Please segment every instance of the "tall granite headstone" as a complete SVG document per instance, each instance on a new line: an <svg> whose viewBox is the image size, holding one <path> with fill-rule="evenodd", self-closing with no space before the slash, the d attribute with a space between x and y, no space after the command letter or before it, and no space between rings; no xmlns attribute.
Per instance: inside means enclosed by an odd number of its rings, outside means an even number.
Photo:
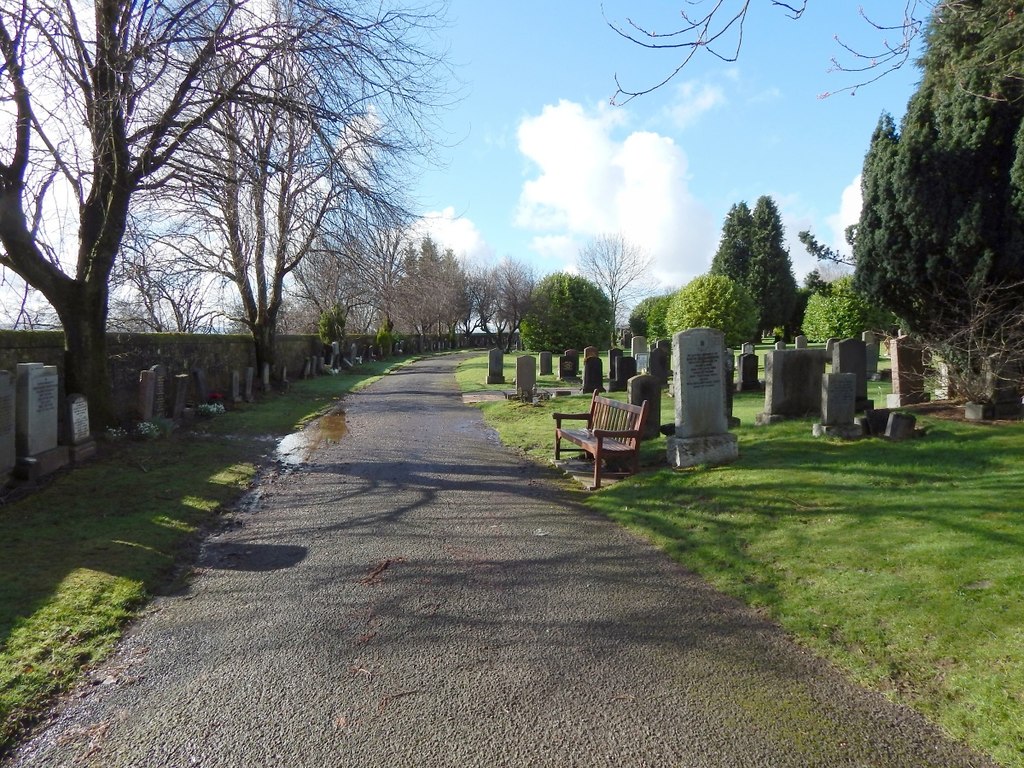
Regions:
<svg viewBox="0 0 1024 768"><path fill-rule="evenodd" d="M10 474L16 462L15 434L16 430L15 379L9 371L4 370L0 372L0 480Z"/></svg>
<svg viewBox="0 0 1024 768"><path fill-rule="evenodd" d="M519 399L526 401L532 401L537 381L537 361L532 355L521 355L516 358L516 389Z"/></svg>
<svg viewBox="0 0 1024 768"><path fill-rule="evenodd" d="M738 373L736 385L736 390L740 392L753 391L759 390L761 386L759 379L759 363L758 356L753 353L744 353L739 356Z"/></svg>
<svg viewBox="0 0 1024 768"><path fill-rule="evenodd" d="M648 341L645 336L633 336L631 340L631 356L635 358L642 354L649 353Z"/></svg>
<svg viewBox="0 0 1024 768"><path fill-rule="evenodd" d="M65 422L67 426L67 437L70 458L73 463L80 463L95 455L96 451L96 445L91 433L87 398L80 394L71 394L66 399L65 403L66 413Z"/></svg>
<svg viewBox="0 0 1024 768"><path fill-rule="evenodd" d="M702 464L717 465L731 461L738 457L738 443L735 435L729 433L725 399L726 375L724 334L716 329L700 328L679 332L673 336L673 366L675 370L675 434L667 439L667 457L671 466L686 467Z"/></svg>
<svg viewBox="0 0 1024 768"><path fill-rule="evenodd" d="M51 473L68 463L68 447L58 445L58 395L59 387L58 370L56 366L47 366L41 363L18 363L17 368L16 413L16 434L17 470L22 477L31 479Z"/></svg>
<svg viewBox="0 0 1024 768"><path fill-rule="evenodd" d="M874 403L868 400L867 375L866 357L867 358L866 344L861 340L850 338L838 342L833 346L832 365L832 373L853 373L856 378L855 401L855 411L860 412L874 408Z"/></svg>
<svg viewBox="0 0 1024 768"><path fill-rule="evenodd" d="M925 390L923 349L919 342L907 335L902 335L890 341L889 349L892 377L892 393L887 396L887 408L895 408L925 402L930 399Z"/></svg>
<svg viewBox="0 0 1024 768"><path fill-rule="evenodd" d="M615 376L609 387L609 391L623 392L626 391L628 380L638 374L636 358L630 356L623 356L617 359Z"/></svg>
<svg viewBox="0 0 1024 768"><path fill-rule="evenodd" d="M815 437L825 436L852 439L859 437L863 434L863 426L855 421L855 409L857 389L857 381L856 374L851 372L822 374L821 387L821 422L813 425L812 432Z"/></svg>
<svg viewBox="0 0 1024 768"><path fill-rule="evenodd" d="M667 387L669 379L669 353L660 346L655 346L651 348L648 364L648 373L657 379L662 388Z"/></svg>
<svg viewBox="0 0 1024 768"><path fill-rule="evenodd" d="M498 384L505 383L503 352L501 349L496 347L491 349L488 354L488 372L486 380L486 384Z"/></svg>
<svg viewBox="0 0 1024 768"><path fill-rule="evenodd" d="M648 404L648 412L642 433L642 439L653 439L658 437L660 433L661 415L661 385L655 377L649 374L642 374L631 377L627 382L627 398L629 403L635 405L642 405L645 400Z"/></svg>
<svg viewBox="0 0 1024 768"><path fill-rule="evenodd" d="M869 379L876 380L878 373L879 351L879 340L878 335L871 331L866 331L862 333L861 338L865 345L865 362L866 372Z"/></svg>
<svg viewBox="0 0 1024 768"><path fill-rule="evenodd" d="M608 364L609 390L613 392L612 388L616 375L616 369L618 361L624 356L623 350L617 347L614 347L608 350Z"/></svg>
<svg viewBox="0 0 1024 768"><path fill-rule="evenodd" d="M792 350L772 350L765 354L765 402L764 411L756 415L754 424L763 425L790 418L799 418L820 414L821 404L821 377L824 373L826 358L824 351L819 349Z"/></svg>
<svg viewBox="0 0 1024 768"><path fill-rule="evenodd" d="M154 410L157 374L151 369L140 371L138 387L138 416L141 421L146 422L152 421L154 417Z"/></svg>
<svg viewBox="0 0 1024 768"><path fill-rule="evenodd" d="M599 393L604 391L603 380L603 364L601 358L596 356L585 357L583 363L583 371L581 392L587 394L591 394L595 391Z"/></svg>

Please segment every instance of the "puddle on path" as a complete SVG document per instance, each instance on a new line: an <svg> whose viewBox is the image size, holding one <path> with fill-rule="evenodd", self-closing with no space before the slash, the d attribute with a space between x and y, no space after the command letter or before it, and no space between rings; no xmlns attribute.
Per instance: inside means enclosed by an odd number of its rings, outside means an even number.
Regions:
<svg viewBox="0 0 1024 768"><path fill-rule="evenodd" d="M321 417L302 430L286 436L279 441L275 453L277 459L282 463L293 467L309 461L315 452L323 445L336 443L348 432L344 411L335 411Z"/></svg>

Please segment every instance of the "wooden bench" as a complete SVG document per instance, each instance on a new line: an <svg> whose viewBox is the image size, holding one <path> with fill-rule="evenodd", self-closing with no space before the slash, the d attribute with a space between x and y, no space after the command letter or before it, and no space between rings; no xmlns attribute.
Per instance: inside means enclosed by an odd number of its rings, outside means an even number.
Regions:
<svg viewBox="0 0 1024 768"><path fill-rule="evenodd" d="M603 461L617 466L628 462L629 469L625 471L608 471L604 473L624 476L638 472L638 455L642 432L648 413L648 404L646 400L638 406L600 396L595 390L593 394L589 412L577 414L553 413L556 424L555 439L555 460L560 459L562 439L581 447L567 450L578 450L594 458L594 480L592 489L600 488ZM586 428L562 428L562 422L568 420L586 421Z"/></svg>

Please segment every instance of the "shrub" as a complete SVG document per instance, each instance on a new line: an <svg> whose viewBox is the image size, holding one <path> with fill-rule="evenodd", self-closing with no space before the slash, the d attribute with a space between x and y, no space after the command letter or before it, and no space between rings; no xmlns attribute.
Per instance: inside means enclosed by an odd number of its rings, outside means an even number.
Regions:
<svg viewBox="0 0 1024 768"><path fill-rule="evenodd" d="M874 306L855 290L852 276L844 276L833 281L826 292L816 292L809 297L802 324L802 332L812 341L821 342L831 337L842 338L857 338L865 330L887 328L893 321L892 315Z"/></svg>
<svg viewBox="0 0 1024 768"><path fill-rule="evenodd" d="M611 302L598 286L582 277L565 273L555 273L544 278L538 283L531 298L531 308L520 324L520 332L523 343L527 349L556 351L571 348L581 349L589 345L604 346L609 338L613 320Z"/></svg>
<svg viewBox="0 0 1024 768"><path fill-rule="evenodd" d="M747 291L737 282L723 275L703 275L693 280L673 295L666 316L666 331L671 334L692 328L705 327L718 329L724 333L726 345L736 346L752 338L757 329L759 315L757 307Z"/></svg>

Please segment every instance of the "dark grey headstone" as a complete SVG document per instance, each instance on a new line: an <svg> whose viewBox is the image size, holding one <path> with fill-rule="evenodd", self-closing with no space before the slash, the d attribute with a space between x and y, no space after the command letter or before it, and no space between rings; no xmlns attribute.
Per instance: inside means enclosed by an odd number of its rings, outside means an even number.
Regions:
<svg viewBox="0 0 1024 768"><path fill-rule="evenodd" d="M661 418L661 386L656 378L648 374L642 374L630 378L627 383L627 394L628 402L634 405L641 405L644 401L648 401L648 413L642 434L644 439L652 439L658 437Z"/></svg>
<svg viewBox="0 0 1024 768"><path fill-rule="evenodd" d="M539 354L539 369L540 367L539 375L544 376L549 376L553 375L553 370L552 353L548 351L544 351Z"/></svg>
<svg viewBox="0 0 1024 768"><path fill-rule="evenodd" d="M588 394L604 391L603 380L603 364L601 358L595 355L595 356L586 357L583 362L583 371L581 392Z"/></svg>

